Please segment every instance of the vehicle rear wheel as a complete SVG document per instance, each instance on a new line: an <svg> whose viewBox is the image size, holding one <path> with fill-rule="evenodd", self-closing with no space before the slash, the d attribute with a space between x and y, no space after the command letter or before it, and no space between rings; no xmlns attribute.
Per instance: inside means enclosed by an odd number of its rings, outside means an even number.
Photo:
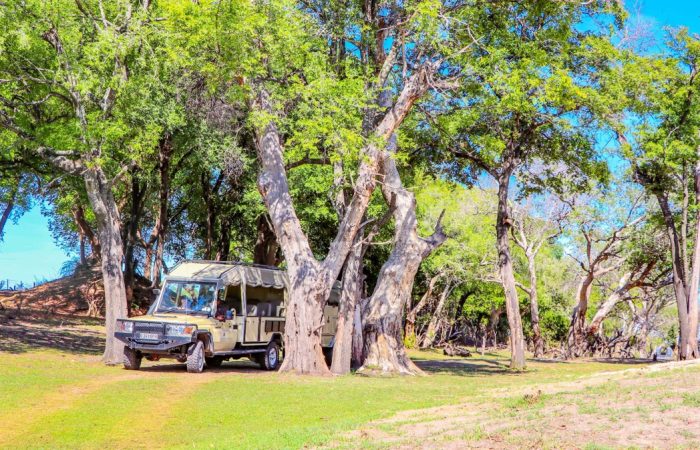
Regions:
<svg viewBox="0 0 700 450"><path fill-rule="evenodd" d="M198 341L191 349L188 353L186 365L187 365L187 371L191 373L200 373L203 371L205 363L204 348L202 341Z"/></svg>
<svg viewBox="0 0 700 450"><path fill-rule="evenodd" d="M215 356L213 357L209 357L205 358L207 368L217 368L221 366L223 362L223 357L219 356Z"/></svg>
<svg viewBox="0 0 700 450"><path fill-rule="evenodd" d="M280 351L278 343L274 341L269 343L267 348L264 354L260 358L259 363L262 369L271 371L279 368L280 360Z"/></svg>
<svg viewBox="0 0 700 450"><path fill-rule="evenodd" d="M142 360L142 355L137 351L125 346L123 354L123 365L126 370L139 370Z"/></svg>

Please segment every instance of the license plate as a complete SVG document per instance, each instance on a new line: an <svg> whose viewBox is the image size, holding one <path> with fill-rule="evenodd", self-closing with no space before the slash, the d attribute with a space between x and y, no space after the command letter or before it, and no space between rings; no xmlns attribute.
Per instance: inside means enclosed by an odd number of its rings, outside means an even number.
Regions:
<svg viewBox="0 0 700 450"><path fill-rule="evenodd" d="M159 340L159 335L156 333L138 333L137 336L137 338L147 340Z"/></svg>

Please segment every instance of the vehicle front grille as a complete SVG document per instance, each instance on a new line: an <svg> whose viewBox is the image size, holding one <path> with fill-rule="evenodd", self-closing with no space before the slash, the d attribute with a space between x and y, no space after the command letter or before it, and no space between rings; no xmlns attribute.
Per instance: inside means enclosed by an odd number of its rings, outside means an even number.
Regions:
<svg viewBox="0 0 700 450"><path fill-rule="evenodd" d="M160 323L152 322L134 322L134 338L137 340L153 341L157 341L163 338L164 334L164 324ZM145 336L147 333L148 337Z"/></svg>

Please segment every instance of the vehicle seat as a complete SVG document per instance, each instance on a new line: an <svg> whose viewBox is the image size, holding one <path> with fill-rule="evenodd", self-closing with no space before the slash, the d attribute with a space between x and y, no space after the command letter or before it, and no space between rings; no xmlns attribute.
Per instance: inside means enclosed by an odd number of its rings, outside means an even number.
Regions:
<svg viewBox="0 0 700 450"><path fill-rule="evenodd" d="M258 316L265 317L269 317L271 314L271 304L269 303L260 303L258 306Z"/></svg>

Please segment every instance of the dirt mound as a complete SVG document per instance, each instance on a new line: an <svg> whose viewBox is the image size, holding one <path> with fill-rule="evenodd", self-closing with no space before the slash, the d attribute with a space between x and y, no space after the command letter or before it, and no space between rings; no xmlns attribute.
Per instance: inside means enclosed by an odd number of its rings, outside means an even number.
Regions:
<svg viewBox="0 0 700 450"><path fill-rule="evenodd" d="M104 317L104 290L101 272L99 266L81 267L72 275L54 280L24 291L0 291L0 313L3 309L17 315L36 313L100 317ZM142 277L137 276L134 291L134 297L131 303L132 314L143 313L153 299L153 293L150 287L150 281Z"/></svg>

